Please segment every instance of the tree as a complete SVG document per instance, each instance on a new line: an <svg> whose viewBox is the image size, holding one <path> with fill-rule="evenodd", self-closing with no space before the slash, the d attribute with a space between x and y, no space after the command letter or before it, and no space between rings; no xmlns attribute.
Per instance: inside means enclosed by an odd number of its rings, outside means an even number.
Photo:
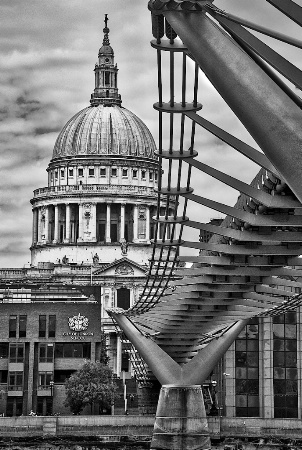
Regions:
<svg viewBox="0 0 302 450"><path fill-rule="evenodd" d="M115 398L117 398L117 386L113 379L113 374L111 369L105 364L98 362L95 363L87 362L65 382L66 398L63 405L69 407L74 414L80 414L86 405L90 405L92 410L94 402L99 402L103 407L108 408L113 404Z"/></svg>

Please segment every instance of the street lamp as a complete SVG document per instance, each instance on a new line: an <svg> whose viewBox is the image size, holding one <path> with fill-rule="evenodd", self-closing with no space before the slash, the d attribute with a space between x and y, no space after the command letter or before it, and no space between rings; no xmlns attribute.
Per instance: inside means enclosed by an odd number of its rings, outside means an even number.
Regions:
<svg viewBox="0 0 302 450"><path fill-rule="evenodd" d="M217 402L216 397L216 391L217 381L215 380L211 380L210 385L211 392L212 404L209 414L209 415L213 416L217 416L218 414Z"/></svg>

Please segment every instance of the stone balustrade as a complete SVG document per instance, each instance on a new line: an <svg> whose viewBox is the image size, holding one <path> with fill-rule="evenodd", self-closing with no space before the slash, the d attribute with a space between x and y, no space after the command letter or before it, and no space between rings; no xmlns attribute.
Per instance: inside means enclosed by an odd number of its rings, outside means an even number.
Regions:
<svg viewBox="0 0 302 450"><path fill-rule="evenodd" d="M84 184L82 185L69 185L55 186L45 187L34 190L34 199L39 199L39 198L60 196L64 195L68 196L77 195L80 193L90 194L88 193L95 193L99 194L102 193L107 194L122 195L120 196L132 194L136 196L151 197L156 197L156 193L154 188L142 186L128 185L115 185L103 184L105 185L97 184Z"/></svg>

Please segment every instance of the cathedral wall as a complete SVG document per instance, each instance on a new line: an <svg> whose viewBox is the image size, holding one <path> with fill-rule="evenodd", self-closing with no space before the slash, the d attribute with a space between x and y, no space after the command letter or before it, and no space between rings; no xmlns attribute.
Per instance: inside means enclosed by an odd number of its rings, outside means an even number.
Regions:
<svg viewBox="0 0 302 450"><path fill-rule="evenodd" d="M121 246L119 245L113 245L101 246L96 244L94 245L79 245L75 246L42 246L31 249L32 265L37 266L39 262L49 262L58 263L62 262L63 258L67 258L69 263L87 264L92 263L93 256L97 253L100 263L110 263L117 259L125 257L141 265L147 264L152 252L150 245L129 245L126 254L122 253Z"/></svg>

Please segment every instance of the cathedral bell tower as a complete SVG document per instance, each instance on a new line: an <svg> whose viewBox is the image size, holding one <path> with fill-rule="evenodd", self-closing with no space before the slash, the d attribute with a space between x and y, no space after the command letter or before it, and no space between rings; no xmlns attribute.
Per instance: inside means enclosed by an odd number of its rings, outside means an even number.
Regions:
<svg viewBox="0 0 302 450"><path fill-rule="evenodd" d="M108 18L106 13L105 15L105 27L103 30L104 33L103 44L98 53L98 64L95 65L95 88L93 93L92 93L90 102L92 106L97 106L101 104L105 106L109 106L116 105L120 106L122 102L121 97L118 93L117 82L117 76L118 70L117 65L114 65L114 52L110 44L109 37Z"/></svg>

